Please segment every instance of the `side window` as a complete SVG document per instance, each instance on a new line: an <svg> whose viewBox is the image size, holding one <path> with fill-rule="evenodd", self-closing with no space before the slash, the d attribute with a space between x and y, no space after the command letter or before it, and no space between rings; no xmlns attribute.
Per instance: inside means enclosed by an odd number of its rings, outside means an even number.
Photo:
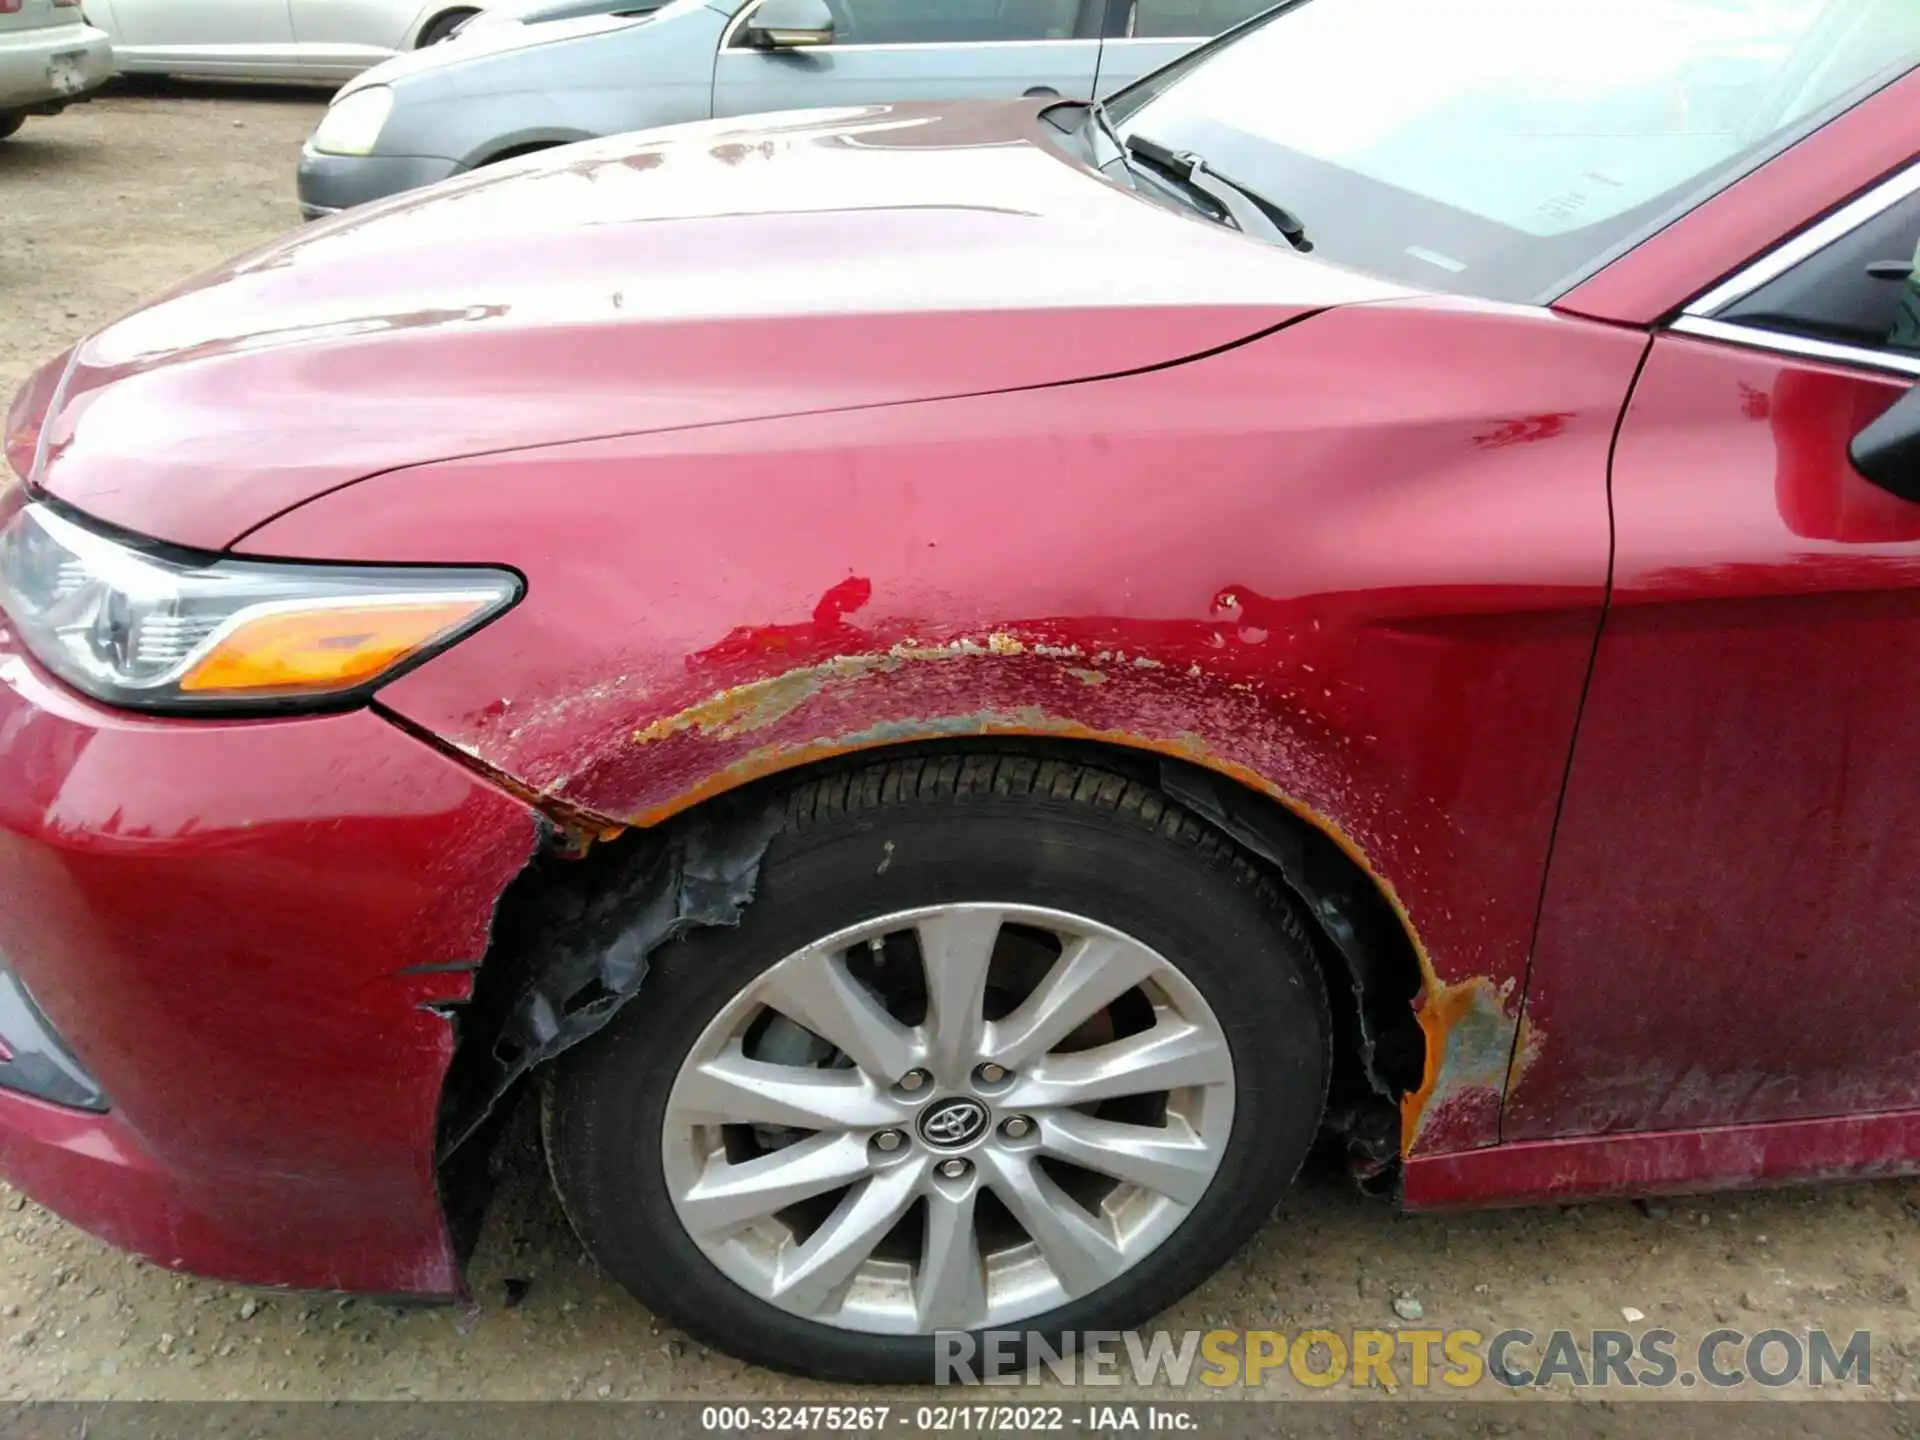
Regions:
<svg viewBox="0 0 1920 1440"><path fill-rule="evenodd" d="M923 44L1055 40L1073 39L1082 0L828 0L835 17L835 41L840 44Z"/></svg>
<svg viewBox="0 0 1920 1440"><path fill-rule="evenodd" d="M1135 0L1129 34L1133 38L1209 38L1273 7L1277 0Z"/></svg>
<svg viewBox="0 0 1920 1440"><path fill-rule="evenodd" d="M1829 343L1920 357L1920 272L1920 193L1898 203L1715 315L1715 320Z"/></svg>

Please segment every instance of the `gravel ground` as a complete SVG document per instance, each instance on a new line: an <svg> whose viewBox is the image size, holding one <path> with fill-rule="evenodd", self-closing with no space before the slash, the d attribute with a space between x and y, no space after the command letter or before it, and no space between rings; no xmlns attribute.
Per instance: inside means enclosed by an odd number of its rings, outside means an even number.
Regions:
<svg viewBox="0 0 1920 1440"><path fill-rule="evenodd" d="M179 1277L117 1254L0 1186L0 1399L78 1398L825 1398L825 1389L753 1370L684 1342L599 1276L581 1256L533 1163L521 1163L503 1187L476 1259L474 1308L405 1310L335 1297L258 1293ZM1668 1326L1688 1343L1717 1326L1874 1331L1873 1389L1894 1398L1919 1389L1920 1329L1911 1290L1920 1282L1920 1182L1894 1182L1692 1200L1437 1217L1401 1215L1328 1172L1310 1174L1238 1260L1164 1320L1169 1328L1393 1328L1418 1309L1420 1325L1531 1329ZM9 394L34 365L86 331L189 273L297 223L291 167L321 104L314 91L179 88L154 97L111 96L54 119L34 120L0 151L0 390Z"/></svg>

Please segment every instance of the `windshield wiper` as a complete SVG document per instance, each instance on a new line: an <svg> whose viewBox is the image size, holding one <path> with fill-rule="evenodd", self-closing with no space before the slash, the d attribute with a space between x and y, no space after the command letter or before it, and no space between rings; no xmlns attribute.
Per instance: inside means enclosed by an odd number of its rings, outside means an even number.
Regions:
<svg viewBox="0 0 1920 1440"><path fill-rule="evenodd" d="M1202 157L1190 151L1179 151L1137 134L1127 136L1124 143L1128 153L1156 170L1165 173L1216 203L1243 233L1284 241L1303 253L1314 249L1303 224L1292 211L1208 166Z"/></svg>

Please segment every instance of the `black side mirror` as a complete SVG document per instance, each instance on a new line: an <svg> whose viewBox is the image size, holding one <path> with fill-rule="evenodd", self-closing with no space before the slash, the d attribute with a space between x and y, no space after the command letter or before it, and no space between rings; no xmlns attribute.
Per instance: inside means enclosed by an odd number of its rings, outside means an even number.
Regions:
<svg viewBox="0 0 1920 1440"><path fill-rule="evenodd" d="M1850 447L1850 458L1861 475L1883 489L1907 501L1920 503L1920 384L1916 386L1854 438Z"/></svg>

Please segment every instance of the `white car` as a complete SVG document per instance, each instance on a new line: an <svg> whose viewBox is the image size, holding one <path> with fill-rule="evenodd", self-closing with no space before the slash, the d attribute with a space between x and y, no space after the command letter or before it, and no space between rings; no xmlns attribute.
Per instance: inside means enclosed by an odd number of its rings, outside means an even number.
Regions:
<svg viewBox="0 0 1920 1440"><path fill-rule="evenodd" d="M51 115L87 96L109 78L114 68L107 36L84 22L78 0L0 0L0 141L16 133L28 115Z"/></svg>
<svg viewBox="0 0 1920 1440"><path fill-rule="evenodd" d="M84 0L88 19L111 37L117 67L122 73L227 78L345 81L393 55L437 43L488 7L487 0Z"/></svg>

